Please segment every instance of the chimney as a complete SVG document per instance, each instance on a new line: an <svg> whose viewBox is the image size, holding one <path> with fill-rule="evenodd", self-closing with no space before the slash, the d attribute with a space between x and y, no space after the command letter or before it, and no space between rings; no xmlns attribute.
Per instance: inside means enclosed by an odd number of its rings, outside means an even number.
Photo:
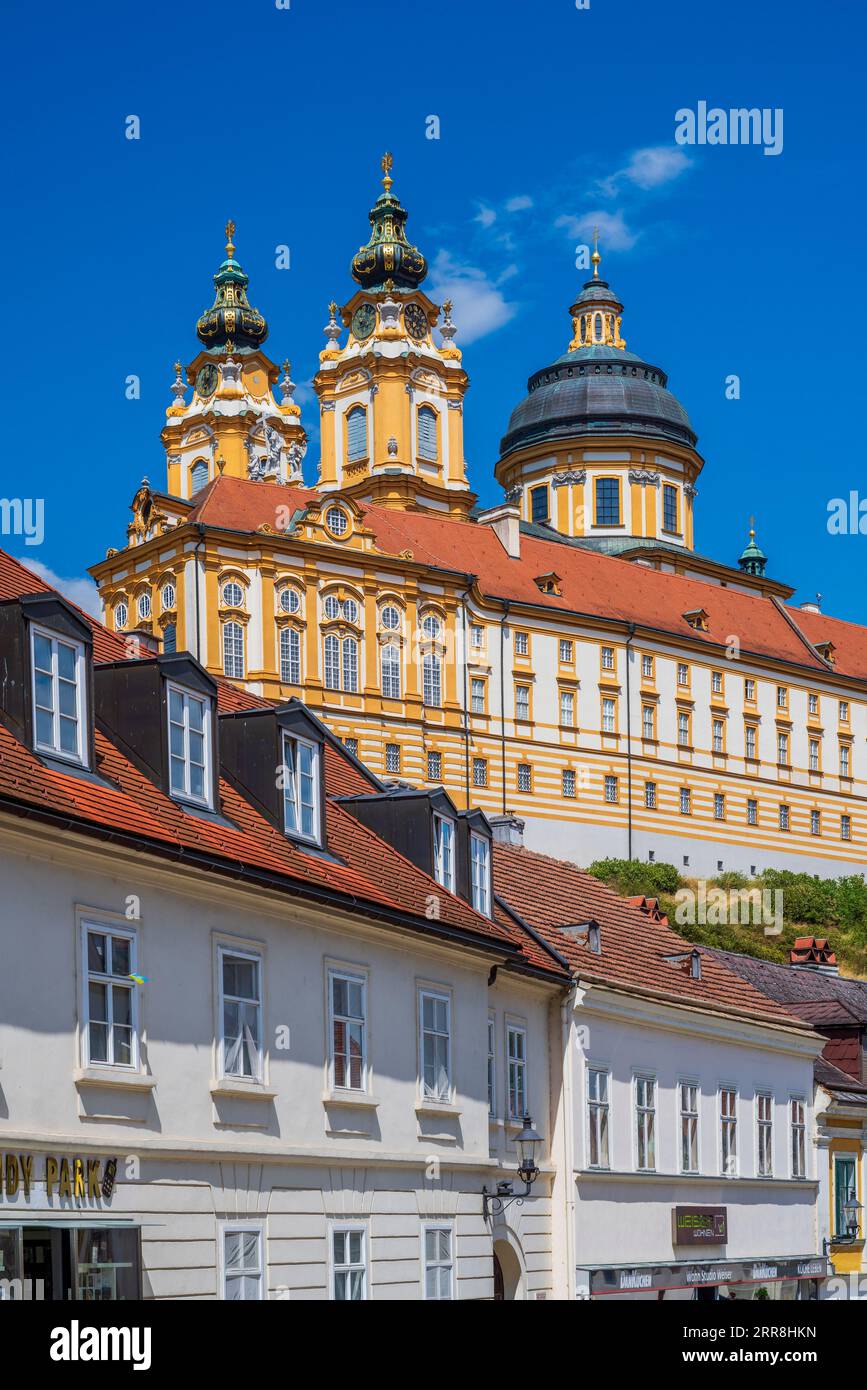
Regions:
<svg viewBox="0 0 867 1390"><path fill-rule="evenodd" d="M839 969L835 954L831 948L827 938L801 937L796 939L790 954L790 963L794 968L813 971L828 975L839 975Z"/></svg>
<svg viewBox="0 0 867 1390"><path fill-rule="evenodd" d="M524 821L512 814L493 817L489 817L494 841L510 847L519 847L523 846Z"/></svg>
<svg viewBox="0 0 867 1390"><path fill-rule="evenodd" d="M520 558L520 512L517 506L510 503L504 503L478 514L477 519L479 524L491 526L510 558Z"/></svg>
<svg viewBox="0 0 867 1390"><path fill-rule="evenodd" d="M820 605L821 595L817 593L815 600L804 601L799 606L801 611L809 613L817 614L821 613Z"/></svg>

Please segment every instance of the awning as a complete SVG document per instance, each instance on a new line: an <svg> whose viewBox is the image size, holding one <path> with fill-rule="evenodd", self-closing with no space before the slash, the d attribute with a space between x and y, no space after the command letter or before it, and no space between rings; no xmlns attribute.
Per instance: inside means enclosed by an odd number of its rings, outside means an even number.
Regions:
<svg viewBox="0 0 867 1390"><path fill-rule="evenodd" d="M754 1259L745 1261L677 1262L670 1265L637 1265L578 1270L579 1282L594 1295L615 1295L625 1293L750 1283L763 1284L779 1280L824 1279L833 1273L829 1260L823 1254L798 1257Z"/></svg>

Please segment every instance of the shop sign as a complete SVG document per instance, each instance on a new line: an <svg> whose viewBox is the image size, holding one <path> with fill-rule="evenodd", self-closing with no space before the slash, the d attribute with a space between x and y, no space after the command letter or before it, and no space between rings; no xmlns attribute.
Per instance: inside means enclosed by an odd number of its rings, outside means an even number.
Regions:
<svg viewBox="0 0 867 1390"><path fill-rule="evenodd" d="M0 1156L0 1202L16 1201L22 1196L27 1202L35 1185L43 1183L47 1198L56 1197L76 1202L105 1199L109 1200L112 1195L117 1167L117 1160L113 1158L104 1160L61 1155L35 1155L27 1153L7 1153Z"/></svg>
<svg viewBox="0 0 867 1390"><path fill-rule="evenodd" d="M725 1244L728 1238L727 1231L727 1207L676 1206L672 1212L673 1240L674 1245L713 1244Z"/></svg>
<svg viewBox="0 0 867 1390"><path fill-rule="evenodd" d="M823 1257L802 1257L796 1258L698 1263L681 1262L666 1266L615 1267L585 1271L585 1277L591 1296L678 1288L705 1287L746 1283L763 1283L787 1279L824 1279L832 1272L828 1260Z"/></svg>

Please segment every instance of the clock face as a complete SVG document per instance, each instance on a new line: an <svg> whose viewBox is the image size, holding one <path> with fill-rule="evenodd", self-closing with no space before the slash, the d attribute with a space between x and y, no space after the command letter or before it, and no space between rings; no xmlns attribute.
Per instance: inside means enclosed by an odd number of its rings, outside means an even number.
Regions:
<svg viewBox="0 0 867 1390"><path fill-rule="evenodd" d="M427 336L429 328L428 319L426 314L419 304L412 303L406 308L404 317L407 331L414 340L421 341Z"/></svg>
<svg viewBox="0 0 867 1390"><path fill-rule="evenodd" d="M219 373L214 363L207 363L200 368L196 378L196 389L200 397L209 397L215 390L219 380Z"/></svg>
<svg viewBox="0 0 867 1390"><path fill-rule="evenodd" d="M376 324L376 312L374 306L369 303L363 303L354 312L351 325L354 336L359 340L363 340L369 338L373 332Z"/></svg>

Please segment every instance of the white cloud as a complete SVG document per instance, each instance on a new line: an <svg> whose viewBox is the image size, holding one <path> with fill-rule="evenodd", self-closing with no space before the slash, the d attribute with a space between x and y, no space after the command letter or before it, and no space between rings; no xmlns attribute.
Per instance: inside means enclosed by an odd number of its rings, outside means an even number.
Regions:
<svg viewBox="0 0 867 1390"><path fill-rule="evenodd" d="M659 187L676 179L690 166L692 162L682 150L665 146L644 147L633 152L626 166L600 182L600 189L608 196L614 196L623 183L627 182L645 191Z"/></svg>
<svg viewBox="0 0 867 1390"><path fill-rule="evenodd" d="M453 259L448 251L440 250L431 270L431 295L440 301L451 299L454 305L453 316L458 329L458 343L464 346L496 330L512 319L517 311L517 305L506 300L497 285L481 269Z"/></svg>
<svg viewBox="0 0 867 1390"><path fill-rule="evenodd" d="M101 606L96 585L89 577L73 578L61 578L43 563L28 558L27 565L36 574L70 601L95 618L101 618Z"/></svg>
<svg viewBox="0 0 867 1390"><path fill-rule="evenodd" d="M622 211L612 213L602 210L596 210L577 216L565 214L556 219L555 228L565 228L570 237L581 238L589 244L593 239L594 228L598 227L602 249L621 250L630 250L637 240L637 234L632 232L627 225Z"/></svg>
<svg viewBox="0 0 867 1390"><path fill-rule="evenodd" d="M474 220L480 224L484 228L488 228L496 221L497 215L495 210L484 204L480 204L478 212Z"/></svg>
<svg viewBox="0 0 867 1390"><path fill-rule="evenodd" d="M520 195L511 198L506 202L505 207L506 211L510 213L527 210L533 207L533 199L528 195Z"/></svg>

